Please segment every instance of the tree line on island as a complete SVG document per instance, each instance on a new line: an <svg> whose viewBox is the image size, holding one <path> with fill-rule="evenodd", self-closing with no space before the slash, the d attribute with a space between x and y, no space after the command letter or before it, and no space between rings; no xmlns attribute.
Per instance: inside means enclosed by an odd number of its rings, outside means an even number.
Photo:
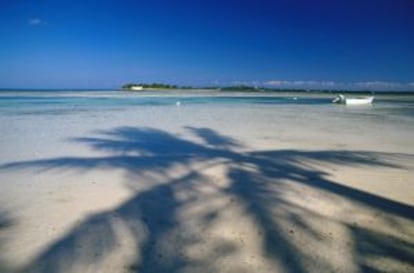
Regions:
<svg viewBox="0 0 414 273"><path fill-rule="evenodd" d="M203 86L199 87L187 86L182 86L169 84L157 83L145 84L147 83L127 83L122 86L122 90L132 91L147 90L173 90L171 89L178 90L205 90L228 91L250 92L269 91L276 91L305 92L309 90L295 89L281 89L262 87L244 85L240 85L222 86L224 87L216 86Z"/></svg>
<svg viewBox="0 0 414 273"><path fill-rule="evenodd" d="M196 87L183 85L181 86L173 84L155 83L128 83L123 85L122 86L122 90L126 91L165 90L203 90L220 91L227 92L225 91L244 92L285 92L304 93L308 92L319 93L349 93L368 94L372 94L376 92L380 92L382 94L403 94L412 93L412 91L382 91L362 90L337 90L315 89L302 89L280 88L274 88L262 86L237 85L223 86L200 86Z"/></svg>
<svg viewBox="0 0 414 273"><path fill-rule="evenodd" d="M149 84L141 83L138 84L134 83L127 83L122 86L122 89L127 90L133 90L135 86L136 87L141 87L144 89L177 89L180 88L176 85L165 84L159 83L153 83Z"/></svg>

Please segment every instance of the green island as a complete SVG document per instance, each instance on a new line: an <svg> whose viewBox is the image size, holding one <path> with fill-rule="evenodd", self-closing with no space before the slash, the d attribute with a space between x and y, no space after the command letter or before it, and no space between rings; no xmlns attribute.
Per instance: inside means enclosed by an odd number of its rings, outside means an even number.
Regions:
<svg viewBox="0 0 414 273"><path fill-rule="evenodd" d="M195 87L186 85L182 86L169 84L157 83L145 84L147 83L129 83L122 85L121 90L128 91L139 91L162 90L207 90L229 92L233 91L240 92L307 92L312 90L298 89L289 89L277 88L261 87L245 85L218 86L201 86Z"/></svg>
<svg viewBox="0 0 414 273"><path fill-rule="evenodd" d="M158 89L177 89L180 88L176 85L165 84L159 83L146 84L142 83L127 83L122 86L122 89L125 90L134 91L139 90Z"/></svg>
<svg viewBox="0 0 414 273"><path fill-rule="evenodd" d="M261 87L245 85L218 86L200 86L196 87L190 86L182 86L169 84L157 83L145 84L147 83L127 83L122 86L122 90L131 91L136 91L159 90L204 90L221 91L226 92L226 91L249 92L277 91L286 92L286 91L295 92L305 92L309 90L295 89L287 89L275 88Z"/></svg>
<svg viewBox="0 0 414 273"><path fill-rule="evenodd" d="M325 93L332 94L330 93L367 94L372 94L377 93L394 95L403 94L412 94L412 91L387 91L375 90L377 91L369 90L356 90L334 89L311 89L289 88L276 88L261 86L240 85L218 86L199 86L195 87L186 85L181 86L179 85L159 83L153 83L149 84L145 83L129 83L122 85L121 90L124 91L138 92L141 91L163 91L186 90L201 91L199 90L222 92L257 92L268 93L272 92L279 93Z"/></svg>

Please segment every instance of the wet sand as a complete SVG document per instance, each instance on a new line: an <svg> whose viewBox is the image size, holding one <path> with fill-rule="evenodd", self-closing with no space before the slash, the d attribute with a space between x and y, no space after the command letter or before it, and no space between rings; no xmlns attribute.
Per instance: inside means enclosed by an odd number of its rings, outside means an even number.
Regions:
<svg viewBox="0 0 414 273"><path fill-rule="evenodd" d="M414 272L414 173L413 118L378 108L352 108L334 105L186 105L174 106L129 107L98 111L26 114L0 117L1 132L0 145L0 272Z"/></svg>

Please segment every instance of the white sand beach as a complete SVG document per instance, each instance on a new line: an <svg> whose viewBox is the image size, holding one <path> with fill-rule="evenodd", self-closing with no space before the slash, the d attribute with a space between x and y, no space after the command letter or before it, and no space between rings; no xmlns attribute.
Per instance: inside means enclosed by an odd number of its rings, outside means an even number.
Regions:
<svg viewBox="0 0 414 273"><path fill-rule="evenodd" d="M384 106L353 108L338 105L206 104L181 104L113 107L109 110L96 108L90 111L43 111L0 116L0 272L226 272L414 272L414 118L390 111Z"/></svg>

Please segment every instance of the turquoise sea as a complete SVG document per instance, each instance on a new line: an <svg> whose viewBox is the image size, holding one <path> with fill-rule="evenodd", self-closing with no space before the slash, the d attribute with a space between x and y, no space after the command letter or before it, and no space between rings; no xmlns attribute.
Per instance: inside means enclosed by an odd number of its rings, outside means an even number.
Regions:
<svg viewBox="0 0 414 273"><path fill-rule="evenodd" d="M311 109L326 108L330 109L334 112L346 112L382 116L403 116L407 118L414 118L414 95L395 96L385 95L376 96L373 106L357 107L349 107L341 105L334 105L330 102L335 95L323 94L292 94L286 93L282 94L250 93L186 92L176 92L166 91L134 93L118 91L0 91L0 114L4 116L11 115L56 115L73 114L77 112L118 110L149 107L267 107L290 106L299 109L306 107Z"/></svg>

